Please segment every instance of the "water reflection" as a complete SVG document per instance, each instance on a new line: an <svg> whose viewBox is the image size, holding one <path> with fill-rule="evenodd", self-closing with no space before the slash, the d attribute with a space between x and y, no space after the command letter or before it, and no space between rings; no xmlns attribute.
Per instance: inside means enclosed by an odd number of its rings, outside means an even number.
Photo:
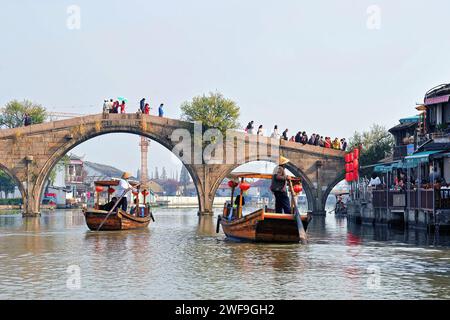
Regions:
<svg viewBox="0 0 450 320"><path fill-rule="evenodd" d="M348 232L355 237L358 237L365 241L370 241L372 240L386 242L395 242L408 244L416 246L450 246L450 238L448 235L429 232L425 230L408 228L402 229L391 228L383 225L359 225L352 223L348 223Z"/></svg>
<svg viewBox="0 0 450 320"><path fill-rule="evenodd" d="M195 210L166 210L155 210L155 222L147 229L130 231L96 232L89 231L80 211L58 211L44 214L41 218L24 219L19 215L0 215L0 298L117 299L269 299L333 298L342 299L362 298L366 299L413 298L450 298L449 237L436 237L423 231L409 230L395 230L386 228L348 224L345 218L338 218L333 215L313 218L309 227L309 245L293 244L259 244L228 241L222 232L216 234L216 216L198 217ZM67 288L67 268L71 265L81 266L82 288L74 291ZM369 275L367 269L375 266L381 270L381 287L372 290L367 284Z"/></svg>

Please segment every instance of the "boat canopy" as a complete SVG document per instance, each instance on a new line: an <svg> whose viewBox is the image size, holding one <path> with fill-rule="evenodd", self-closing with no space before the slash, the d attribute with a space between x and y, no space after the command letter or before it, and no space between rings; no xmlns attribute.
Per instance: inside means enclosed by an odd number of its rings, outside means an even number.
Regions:
<svg viewBox="0 0 450 320"><path fill-rule="evenodd" d="M94 181L94 185L97 186L109 187L112 186L118 186L119 184L119 180L103 180L101 181ZM130 185L134 187L140 183L133 181L127 181L131 184Z"/></svg>
<svg viewBox="0 0 450 320"><path fill-rule="evenodd" d="M228 179L233 180L240 179L238 178L257 179L272 179L272 174L259 173L245 172L234 172L228 175ZM289 180L298 181L302 179L291 175L287 175Z"/></svg>

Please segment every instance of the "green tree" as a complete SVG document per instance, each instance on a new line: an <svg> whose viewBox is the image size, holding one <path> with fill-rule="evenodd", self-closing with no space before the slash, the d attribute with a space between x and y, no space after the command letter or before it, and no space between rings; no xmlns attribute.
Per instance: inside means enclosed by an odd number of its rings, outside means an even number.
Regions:
<svg viewBox="0 0 450 320"><path fill-rule="evenodd" d="M389 133L385 127L374 124L369 131L361 132L355 132L349 142L350 149L353 149L361 145L360 163L360 167L368 166L376 164L381 160L391 155L395 142L394 137ZM360 171L364 175L370 175L374 168L368 168Z"/></svg>
<svg viewBox="0 0 450 320"><path fill-rule="evenodd" d="M183 164L180 174L179 184L183 187L183 195L186 195L187 187L190 184L191 180L189 173L185 166Z"/></svg>
<svg viewBox="0 0 450 320"><path fill-rule="evenodd" d="M54 185L57 175L58 172L64 171L67 165L69 164L70 158L68 155L66 155L61 158L61 159L54 167L51 171L49 175L48 182L49 182L48 185Z"/></svg>
<svg viewBox="0 0 450 320"><path fill-rule="evenodd" d="M16 100L12 100L5 105L0 114L0 127L13 128L23 126L25 114L28 113L32 120L32 124L43 123L47 118L47 114L46 109L39 104L34 103L28 100L24 100L20 102Z"/></svg>
<svg viewBox="0 0 450 320"><path fill-rule="evenodd" d="M4 172L0 170L0 193L3 192L4 192L5 196L5 198L8 198L8 196L10 193L14 193L14 192L16 185L15 181L9 176Z"/></svg>
<svg viewBox="0 0 450 320"><path fill-rule="evenodd" d="M181 107L182 114L181 119L188 121L199 121L210 127L218 128L221 132L225 133L227 129L235 129L241 127L238 121L240 113L240 109L233 100L227 99L220 93L209 93L209 96L205 95L194 97L190 102L184 102Z"/></svg>

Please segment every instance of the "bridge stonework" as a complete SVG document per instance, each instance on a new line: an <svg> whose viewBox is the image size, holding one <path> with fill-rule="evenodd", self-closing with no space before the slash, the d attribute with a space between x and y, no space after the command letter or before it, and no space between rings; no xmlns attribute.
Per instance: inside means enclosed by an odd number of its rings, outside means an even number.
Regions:
<svg viewBox="0 0 450 320"><path fill-rule="evenodd" d="M182 140L172 141L173 134L178 129L185 129L191 133L195 131L195 124L172 119L139 114L98 114L12 129L0 130L0 168L15 180L23 197L23 216L35 216L40 214L40 205L45 185L52 169L68 151L85 141L104 134L124 132L147 137L159 143L183 159L183 155L174 149ZM343 179L344 155L342 151L284 141L279 142L269 138L258 137L259 147L255 148L255 137L250 137L243 133L236 132L234 142L224 142L222 152L212 153L218 157L216 163L201 158L198 163L184 163L192 178L197 189L200 214L212 214L214 197L217 190L223 179L242 164L257 160L277 161L278 153L291 160L288 169L302 178L310 209L313 213L324 214L326 197L334 186ZM239 162L220 160L222 155L226 158L227 152L234 152L234 155L245 152ZM196 144L195 137L191 142L191 157L195 158L196 147L200 145L202 153L209 145L205 143ZM125 157L130 154L125 150L117 150L117 157Z"/></svg>

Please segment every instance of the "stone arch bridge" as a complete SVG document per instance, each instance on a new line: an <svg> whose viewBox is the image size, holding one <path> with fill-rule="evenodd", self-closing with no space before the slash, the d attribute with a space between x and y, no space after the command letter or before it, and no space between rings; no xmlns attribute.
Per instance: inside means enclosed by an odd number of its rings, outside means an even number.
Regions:
<svg viewBox="0 0 450 320"><path fill-rule="evenodd" d="M140 114L97 114L17 128L0 130L0 168L16 181L23 198L23 216L39 216L41 199L46 182L52 169L67 152L83 142L98 136L111 133L129 133L144 136L161 144L181 159L189 172L197 189L200 214L212 214L214 196L223 179L236 168L245 163L258 160L277 162L280 154L291 160L287 168L302 179L310 210L316 214L324 214L326 198L336 184L343 179L344 153L340 151L264 137L250 135L235 131L228 133L222 144L216 139L210 139L213 143L206 143L208 130L195 123ZM186 137L182 132L191 134L193 138ZM196 136L197 128L201 133Z"/></svg>

